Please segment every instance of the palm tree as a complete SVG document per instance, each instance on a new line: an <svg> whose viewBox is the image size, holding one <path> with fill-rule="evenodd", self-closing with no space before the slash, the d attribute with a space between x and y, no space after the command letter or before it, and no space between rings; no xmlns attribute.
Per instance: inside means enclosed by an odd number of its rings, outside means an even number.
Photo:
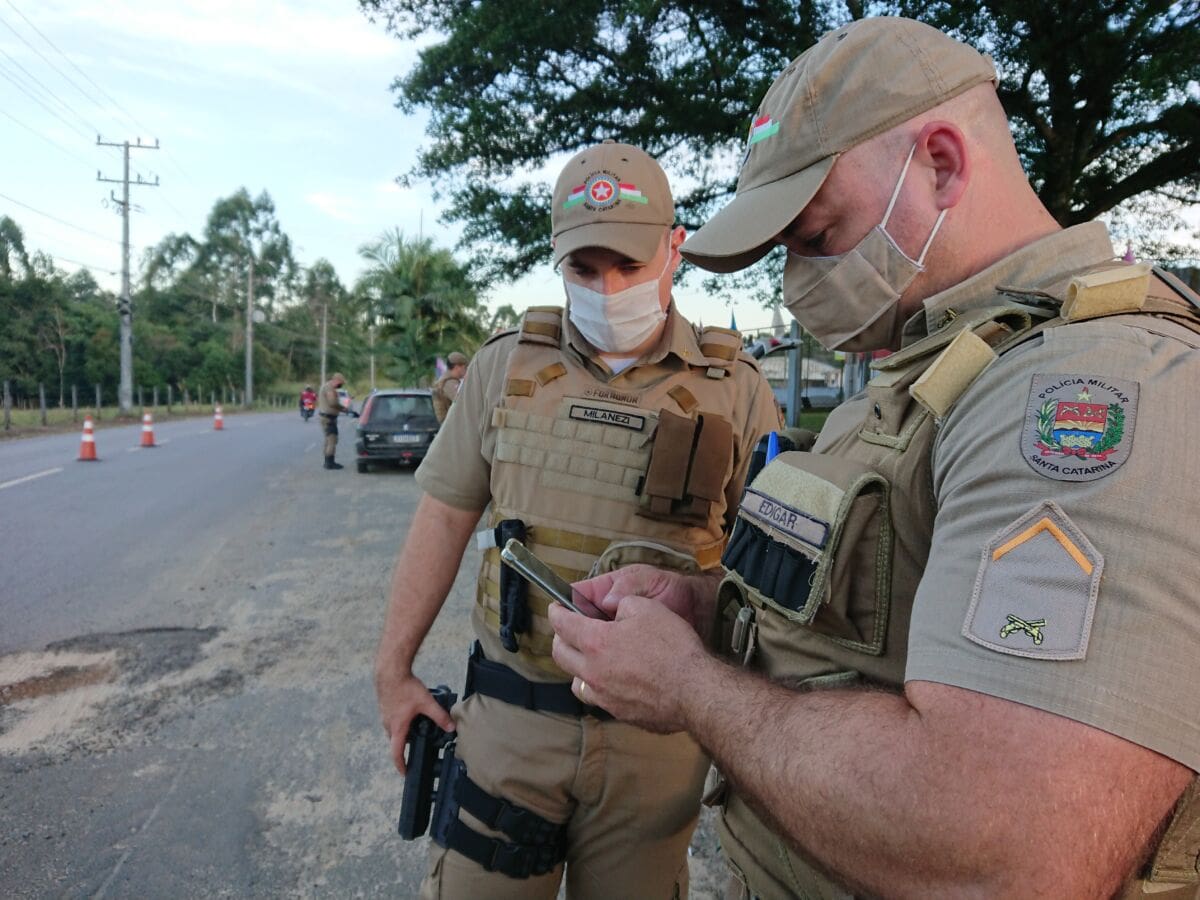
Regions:
<svg viewBox="0 0 1200 900"><path fill-rule="evenodd" d="M378 321L380 336L387 341L395 359L391 372L403 384L427 383L433 374L435 359L454 350L472 352L487 335L487 309L480 303L478 290L465 267L459 264L448 250L435 248L429 238L406 239L401 231L394 229L386 232L377 240L360 248L360 255L372 265L359 279L355 291L370 330Z"/></svg>

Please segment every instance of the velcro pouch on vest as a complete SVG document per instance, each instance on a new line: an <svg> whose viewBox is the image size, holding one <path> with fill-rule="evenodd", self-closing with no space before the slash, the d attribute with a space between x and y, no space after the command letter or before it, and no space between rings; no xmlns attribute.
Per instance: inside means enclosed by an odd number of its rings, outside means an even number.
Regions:
<svg viewBox="0 0 1200 900"><path fill-rule="evenodd" d="M524 343L534 343L555 346L559 346L562 326L562 307L550 306L533 306L526 310L521 321L519 342Z"/></svg>
<svg viewBox="0 0 1200 900"><path fill-rule="evenodd" d="M712 504L721 499L733 449L733 430L730 421L714 414L704 413L694 419L678 415L665 409L660 412L647 470L640 489L640 514L649 518L703 526L708 524Z"/></svg>
<svg viewBox="0 0 1200 900"><path fill-rule="evenodd" d="M970 385L998 356L981 337L970 331L962 331L908 389L911 396L936 418L943 418L949 410Z"/></svg>
<svg viewBox="0 0 1200 900"><path fill-rule="evenodd" d="M1072 278L1066 288L1066 294L1060 314L1065 321L1078 321L1112 315L1140 311L1145 301L1149 285L1151 267L1150 263L1138 263L1088 273Z"/></svg>
<svg viewBox="0 0 1200 900"><path fill-rule="evenodd" d="M711 326L701 329L698 338L699 348L705 359L705 364L710 368L709 377L722 377L727 374L724 370L729 368L737 359L742 349L742 338L739 331ZM712 370L717 368L718 372L713 374Z"/></svg>
<svg viewBox="0 0 1200 900"><path fill-rule="evenodd" d="M884 477L857 461L803 452L786 452L772 460L746 490L723 562L730 572L725 581L770 620L776 615L795 625L808 627L843 645L875 655L883 652L889 609L892 539L889 510L890 486Z"/></svg>

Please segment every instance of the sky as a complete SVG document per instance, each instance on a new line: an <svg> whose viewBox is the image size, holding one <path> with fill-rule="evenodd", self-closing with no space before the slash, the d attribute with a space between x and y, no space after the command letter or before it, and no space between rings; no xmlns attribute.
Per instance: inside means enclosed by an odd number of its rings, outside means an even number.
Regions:
<svg viewBox="0 0 1200 900"><path fill-rule="evenodd" d="M426 116L396 110L390 83L410 68L419 49L367 20L354 0L107 0L0 0L0 213L9 215L24 229L27 248L46 251L68 272L85 263L105 288L119 291L121 220L109 194L122 188L96 178L121 178L122 150L96 145L97 134L106 142L140 141L161 148L131 150L133 174L160 186L131 188L134 274L140 253L170 232L200 235L214 202L245 186L253 196L267 190L302 265L325 256L349 286L363 269L357 249L391 228L431 237L438 246L455 247L461 228L439 222L442 210L428 182L401 189L394 178L412 167L425 130ZM683 312L708 324L728 325L731 311L743 329L770 325L771 314L750 300L731 306L688 285L675 291ZM561 278L547 265L514 284L497 286L485 298L491 307L508 302L516 308L562 302Z"/></svg>
<svg viewBox="0 0 1200 900"><path fill-rule="evenodd" d="M0 0L0 213L13 217L25 231L27 248L48 252L68 272L85 263L105 288L119 290L121 221L109 194L121 187L96 179L121 177L121 149L97 146L96 141L159 143L160 150L132 150L134 172L160 186L132 188L131 239L135 264L142 251L173 231L200 235L214 202L245 186L253 196L267 190L302 265L327 257L349 287L364 268L357 249L392 228L432 238L437 246L454 248L461 228L444 225L431 183L399 188L394 177L411 169L424 138L426 116L397 111L389 85L412 66L419 48L370 23L353 0L55 0ZM681 310L692 319L725 327L733 313L744 332L769 326L772 315L750 298L732 304L702 293L696 273L675 290ZM484 298L491 307L562 303L561 278L547 264L514 284L496 285ZM533 175L549 178L566 159L556 159ZM1193 227L1200 226L1200 207L1186 215Z"/></svg>

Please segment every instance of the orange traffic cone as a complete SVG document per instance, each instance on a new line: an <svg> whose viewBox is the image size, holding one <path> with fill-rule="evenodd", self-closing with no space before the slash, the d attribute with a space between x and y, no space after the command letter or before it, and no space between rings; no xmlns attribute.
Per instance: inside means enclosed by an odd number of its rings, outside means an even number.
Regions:
<svg viewBox="0 0 1200 900"><path fill-rule="evenodd" d="M152 448L156 446L154 438L152 413L145 412L143 416L143 420L141 440L140 446L144 448Z"/></svg>
<svg viewBox="0 0 1200 900"><path fill-rule="evenodd" d="M91 415L85 415L81 445L78 461L98 461L95 444L93 421Z"/></svg>
<svg viewBox="0 0 1200 900"><path fill-rule="evenodd" d="M214 430L223 430L223 419L221 405L216 405L214 415Z"/></svg>

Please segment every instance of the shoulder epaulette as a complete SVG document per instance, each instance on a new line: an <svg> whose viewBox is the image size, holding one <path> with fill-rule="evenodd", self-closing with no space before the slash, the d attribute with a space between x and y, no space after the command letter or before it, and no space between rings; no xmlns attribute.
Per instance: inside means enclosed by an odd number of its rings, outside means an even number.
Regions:
<svg viewBox="0 0 1200 900"><path fill-rule="evenodd" d="M1130 264L1115 259L1060 275L1046 283L1031 286L1017 285L998 285L996 290L1021 302L1056 308L1060 317L1065 321L1072 322L1140 311L1145 301L1150 279L1150 266L1147 262Z"/></svg>
<svg viewBox="0 0 1200 900"><path fill-rule="evenodd" d="M520 326L520 342L525 343L535 343L556 346L560 345L563 308L556 306L531 306L524 312Z"/></svg>
<svg viewBox="0 0 1200 900"><path fill-rule="evenodd" d="M481 346L487 346L504 337L518 333L518 328L510 328L497 332L486 339Z"/></svg>
<svg viewBox="0 0 1200 900"><path fill-rule="evenodd" d="M1140 311L1144 305L1149 287L1151 265L1145 262L1126 265L1100 267L1072 276L1068 282L1062 304L1060 315L1065 321L1070 322Z"/></svg>
<svg viewBox="0 0 1200 900"><path fill-rule="evenodd" d="M882 389L903 389L905 384L910 395L936 418L943 418L975 379L996 359L1001 349L1038 327L1035 318L1027 311L1013 306L999 305L970 311L950 319L940 330L874 364L879 373L869 384Z"/></svg>
<svg viewBox="0 0 1200 900"><path fill-rule="evenodd" d="M728 368L735 362L741 353L743 344L740 331L712 326L707 326L699 330L697 338L701 353L709 367Z"/></svg>

